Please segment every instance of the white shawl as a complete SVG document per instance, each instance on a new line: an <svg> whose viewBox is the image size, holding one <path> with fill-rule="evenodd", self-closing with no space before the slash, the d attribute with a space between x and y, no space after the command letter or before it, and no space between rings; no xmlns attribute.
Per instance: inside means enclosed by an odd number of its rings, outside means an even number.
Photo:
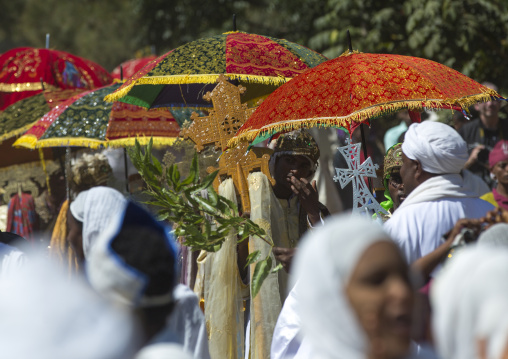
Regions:
<svg viewBox="0 0 508 359"><path fill-rule="evenodd" d="M431 290L431 302L433 310L432 319L434 336L439 353L443 358L452 359L474 359L478 358L477 340L485 339L487 343L487 359L499 359L508 341L508 281L508 250L502 247L491 248L471 246L455 254L444 267L433 283Z"/></svg>

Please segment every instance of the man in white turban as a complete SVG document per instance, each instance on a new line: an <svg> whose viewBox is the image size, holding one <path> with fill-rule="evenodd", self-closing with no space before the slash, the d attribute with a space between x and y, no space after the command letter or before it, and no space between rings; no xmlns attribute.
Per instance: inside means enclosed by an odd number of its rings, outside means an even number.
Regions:
<svg viewBox="0 0 508 359"><path fill-rule="evenodd" d="M402 179L405 193L407 197L391 218L385 224L385 229L395 241L399 244L409 263L435 250L442 242L441 237L452 228L459 218L480 218L493 208L491 204L478 198L489 190L480 178L462 169L468 158L467 145L458 133L451 127L441 123L428 121L410 126L402 146L402 158L403 162L400 172Z"/></svg>

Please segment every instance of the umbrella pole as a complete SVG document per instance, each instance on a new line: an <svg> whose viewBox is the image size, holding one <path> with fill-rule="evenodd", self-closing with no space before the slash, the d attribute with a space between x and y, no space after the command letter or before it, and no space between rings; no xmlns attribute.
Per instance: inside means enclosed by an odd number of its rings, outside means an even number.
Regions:
<svg viewBox="0 0 508 359"><path fill-rule="evenodd" d="M127 153L126 148L123 149L124 155L124 167L125 171L126 189L127 192L125 193L129 193L129 188L128 171L128 166Z"/></svg>
<svg viewBox="0 0 508 359"><path fill-rule="evenodd" d="M65 164L64 171L66 187L66 197L69 201L70 203L70 183L71 177L70 179L71 173L71 151L69 146L66 147L65 158Z"/></svg>
<svg viewBox="0 0 508 359"><path fill-rule="evenodd" d="M364 156L364 160L367 160L368 156L367 149L367 145L364 132L364 123L360 124L361 138ZM368 177L368 182L369 190L372 194L372 183L370 177Z"/></svg>

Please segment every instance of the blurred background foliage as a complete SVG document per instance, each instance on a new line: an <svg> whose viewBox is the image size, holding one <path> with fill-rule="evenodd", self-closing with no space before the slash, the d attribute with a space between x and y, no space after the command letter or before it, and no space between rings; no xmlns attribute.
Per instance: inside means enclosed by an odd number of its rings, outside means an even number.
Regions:
<svg viewBox="0 0 508 359"><path fill-rule="evenodd" d="M0 52L19 46L44 47L46 32L51 34L51 48L64 50L96 61L110 71L122 61L154 52L161 54L192 40L233 30L232 14L237 13L237 30L288 39L309 47L331 58L338 56L346 49L345 32L351 30L353 48L365 52L390 53L423 57L445 64L479 81L491 81L499 85L502 93L508 92L508 77L505 72L508 61L508 1L504 0L324 0L245 0L241 1L223 0L36 0L0 0Z"/></svg>

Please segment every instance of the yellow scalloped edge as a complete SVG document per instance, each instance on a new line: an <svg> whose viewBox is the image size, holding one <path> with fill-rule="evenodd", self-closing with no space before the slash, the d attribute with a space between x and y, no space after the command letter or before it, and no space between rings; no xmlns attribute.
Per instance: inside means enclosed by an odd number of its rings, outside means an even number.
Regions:
<svg viewBox="0 0 508 359"><path fill-rule="evenodd" d="M6 140L11 138L22 134L28 131L37 121L34 122L29 124L28 124L17 129L3 134L4 135L0 135L0 143Z"/></svg>
<svg viewBox="0 0 508 359"><path fill-rule="evenodd" d="M150 139L153 139L153 147L165 146L169 146L173 144L177 139L177 137L151 137L141 136L139 137L133 137L120 139L110 140L107 141L107 146L112 148L125 147L133 147L137 139L141 146L148 145Z"/></svg>
<svg viewBox="0 0 508 359"><path fill-rule="evenodd" d="M143 77L137 80L125 87L119 89L112 93L105 96L104 100L108 102L113 102L117 101L128 94L129 91L136 85L160 85L183 84L205 83L210 84L215 83L221 74L214 74L200 75L196 74L192 75L187 75L156 76L150 77ZM230 79L237 80L242 80L250 83L254 83L279 86L292 79L281 76L276 77L272 76L246 75L240 74L223 74Z"/></svg>
<svg viewBox="0 0 508 359"><path fill-rule="evenodd" d="M34 146L37 141L37 137L34 135L28 134L30 135L24 135L19 138L14 142L13 147L22 147L30 149L34 149L35 147Z"/></svg>
<svg viewBox="0 0 508 359"><path fill-rule="evenodd" d="M496 91L489 89L480 94L471 96L456 100L451 99L439 100L421 100L401 101L377 105L355 112L347 116L339 117L319 117L286 121L270 124L258 129L248 130L230 139L227 144L229 149L236 147L240 142L245 141L251 142L259 135L269 131L282 132L286 132L305 128L335 126L341 126L346 127L354 122L359 123L387 112L393 112L404 109L413 110L422 110L426 108L440 109L443 106L459 106L466 111L471 106L476 103L489 101L491 97L502 98Z"/></svg>
<svg viewBox="0 0 508 359"><path fill-rule="evenodd" d="M97 140L81 137L74 138L70 137L53 138L47 139L38 140L35 135L22 135L13 145L13 147L24 147L32 149L38 148L57 147L77 146L78 147L88 147L94 149L102 147L107 147L106 141Z"/></svg>
<svg viewBox="0 0 508 359"><path fill-rule="evenodd" d="M110 147L114 148L125 147L134 147L136 139L142 145L147 145L149 142L151 137L143 136L133 137L104 141L80 137L76 138L68 137L57 138L38 140L35 135L22 135L13 145L13 147L23 147L31 149L53 147L64 147L68 146L87 147L94 149ZM177 137L165 137L160 136L156 137L153 137L153 144L155 147L170 146L176 141Z"/></svg>

